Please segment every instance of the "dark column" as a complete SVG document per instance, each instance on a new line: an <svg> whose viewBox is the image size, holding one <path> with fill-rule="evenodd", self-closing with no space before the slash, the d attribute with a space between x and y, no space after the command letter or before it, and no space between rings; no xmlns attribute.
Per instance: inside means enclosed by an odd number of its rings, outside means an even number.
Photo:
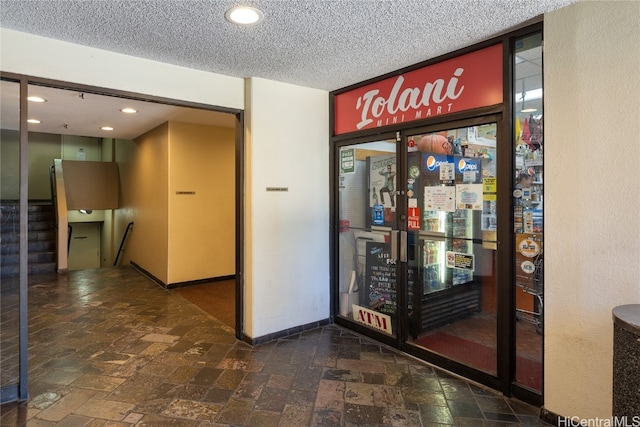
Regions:
<svg viewBox="0 0 640 427"><path fill-rule="evenodd" d="M640 303L615 307L612 312L614 321L613 376L613 416L620 417L626 416L629 424L633 417L640 414Z"/></svg>

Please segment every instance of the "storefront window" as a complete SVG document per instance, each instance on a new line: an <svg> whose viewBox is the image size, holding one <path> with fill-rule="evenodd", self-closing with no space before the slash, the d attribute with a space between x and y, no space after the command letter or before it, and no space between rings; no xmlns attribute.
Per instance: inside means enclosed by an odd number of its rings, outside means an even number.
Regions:
<svg viewBox="0 0 640 427"><path fill-rule="evenodd" d="M539 404L542 392L544 314L543 271L543 81L541 25L536 25L504 37L500 41L463 54L388 77L384 77L332 94L334 169L334 191L337 257L334 271L336 322L400 348L422 359ZM426 96L444 87L461 89L450 96ZM507 49L513 62L508 75L503 62ZM505 85L514 89L510 99L503 99ZM448 79L453 70L459 74L454 80Z"/></svg>
<svg viewBox="0 0 640 427"><path fill-rule="evenodd" d="M339 186L339 210L340 216L339 229L339 315L375 330L391 335L395 335L397 320L396 254L391 252L390 232L395 223L397 188L396 140L380 140L361 144L345 146L340 149L338 161L340 165Z"/></svg>
<svg viewBox="0 0 640 427"><path fill-rule="evenodd" d="M543 92L542 59L542 33L535 34L516 40L515 60L514 149L515 172L514 181L514 227L516 251L515 259L516 343L516 371L515 380L518 384L538 392L542 391L542 355L544 316L543 249L543 212L544 186L543 155L544 151L543 134Z"/></svg>
<svg viewBox="0 0 640 427"><path fill-rule="evenodd" d="M2 113L0 124L1 137L0 154L0 219L2 226L2 262L0 266L0 311L2 315L2 325L0 329L0 383L2 402L14 400L18 397L18 389L20 382L20 312L21 308L19 251L21 238L20 219L20 136L20 86L18 82L2 81L0 87L3 94L1 107Z"/></svg>
<svg viewBox="0 0 640 427"><path fill-rule="evenodd" d="M497 283L495 270L497 254L496 229L498 219L496 211L497 123L488 123L483 125L449 129L432 133L410 135L408 159L407 184L407 199L409 244L408 271L409 298L407 312L410 343L486 373L497 376Z"/></svg>

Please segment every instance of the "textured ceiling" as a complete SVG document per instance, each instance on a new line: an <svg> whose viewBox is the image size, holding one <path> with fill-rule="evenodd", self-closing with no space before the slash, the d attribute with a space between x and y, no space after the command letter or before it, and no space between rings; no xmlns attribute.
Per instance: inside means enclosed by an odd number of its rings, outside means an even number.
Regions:
<svg viewBox="0 0 640 427"><path fill-rule="evenodd" d="M264 12L264 21L256 26L242 27L225 22L224 14L227 9L243 2L236 0L43 0L0 0L0 26L6 28L129 55L236 77L258 77L331 91L450 52L486 39L544 13L571 3L576 0L314 0L250 0L244 3L258 8Z"/></svg>
<svg viewBox="0 0 640 427"><path fill-rule="evenodd" d="M572 3L577 0L314 0L250 0L243 3L261 9L265 20L256 26L240 27L225 21L224 13L242 2L235 0L0 0L0 26L6 28L119 53L235 77L257 77L330 91L348 86L485 40L546 12ZM123 99L30 85L28 94L44 96L49 102L43 104L29 103L29 118L41 119L42 123L28 126L30 131L60 134L131 139L168 120L232 127L236 125L234 115L136 101L123 103ZM19 109L5 107L18 104L17 85L4 82L0 88L1 104L0 126L4 129L18 129ZM530 59L520 54L522 62L517 66L524 78L516 82L522 91L542 87L540 52L536 51ZM123 115L118 109L132 105L140 111L135 115ZM116 129L107 133L99 128L105 124Z"/></svg>

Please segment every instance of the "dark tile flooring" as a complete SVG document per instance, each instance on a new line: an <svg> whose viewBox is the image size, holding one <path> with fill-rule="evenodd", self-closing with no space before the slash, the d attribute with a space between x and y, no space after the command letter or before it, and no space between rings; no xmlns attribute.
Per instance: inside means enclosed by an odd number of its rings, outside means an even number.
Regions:
<svg viewBox="0 0 640 427"><path fill-rule="evenodd" d="M538 409L516 400L508 399L335 325L305 332L254 347L235 339L232 330L175 292L164 290L129 267L72 272L67 275L34 278L29 288L29 402L2 405L1 426L167 426L171 427L242 426L507 426L546 425L538 419ZM16 307L3 306L5 319Z"/></svg>

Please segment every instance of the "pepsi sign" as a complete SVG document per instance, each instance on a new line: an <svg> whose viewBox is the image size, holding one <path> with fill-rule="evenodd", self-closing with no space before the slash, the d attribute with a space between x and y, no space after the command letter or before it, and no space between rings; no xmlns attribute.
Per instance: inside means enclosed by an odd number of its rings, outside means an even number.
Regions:
<svg viewBox="0 0 640 427"><path fill-rule="evenodd" d="M460 174L466 171L481 171L481 158L464 158L456 156L438 155L425 155L423 158L423 170L430 171L439 171L440 165L444 163L454 163L456 168L456 173Z"/></svg>

